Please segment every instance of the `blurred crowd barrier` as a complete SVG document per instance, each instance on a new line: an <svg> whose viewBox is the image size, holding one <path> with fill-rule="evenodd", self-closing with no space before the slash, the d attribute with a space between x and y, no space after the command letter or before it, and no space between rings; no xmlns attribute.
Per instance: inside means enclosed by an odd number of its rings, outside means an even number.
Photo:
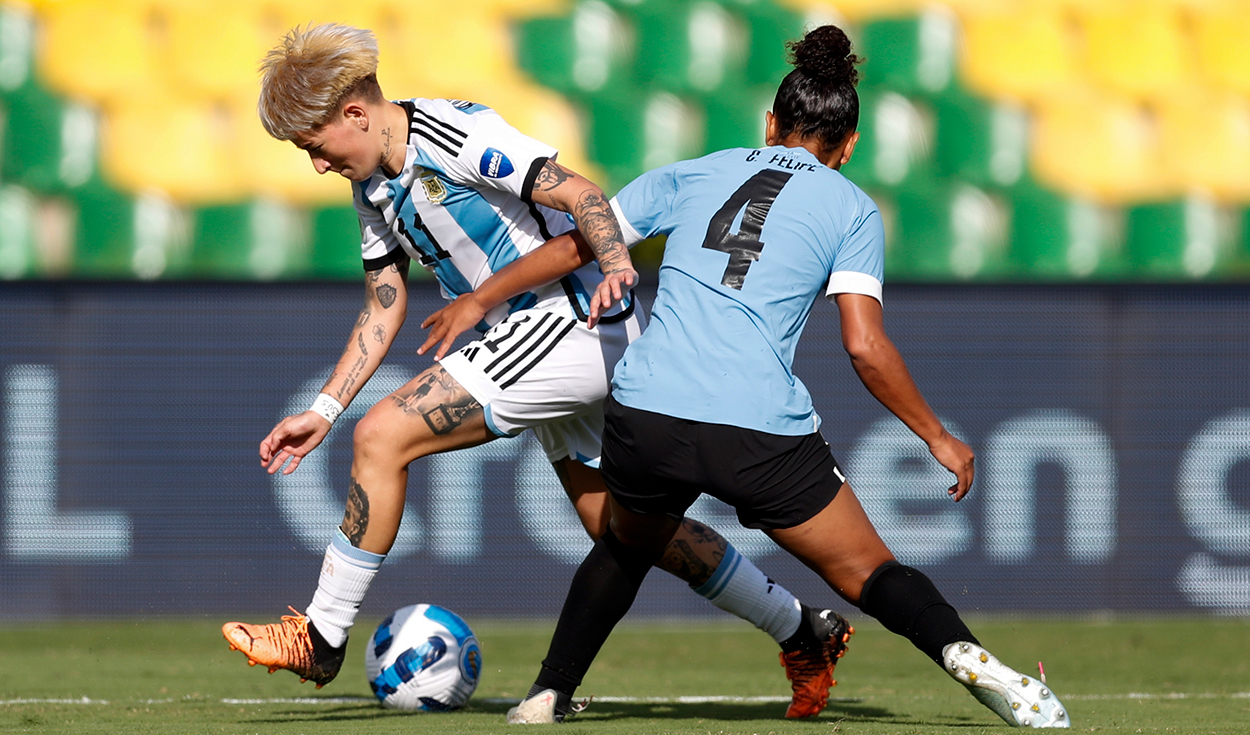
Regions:
<svg viewBox="0 0 1250 735"><path fill-rule="evenodd" d="M486 0L440 3L406 0L31 0L0 2L0 270L2 278L358 278L357 224L345 180L315 174L302 151L267 137L255 116L258 60L293 25L334 20L376 30L381 52L380 81L388 97L456 97L492 106L520 129L561 148L561 161L601 182L610 193L647 168L726 147L762 144L763 114L788 66L783 43L817 23L846 26L863 58L861 142L844 173L874 196L888 223L887 277L893 281L1250 280L1250 0ZM654 261L657 248L644 246L639 258Z"/></svg>

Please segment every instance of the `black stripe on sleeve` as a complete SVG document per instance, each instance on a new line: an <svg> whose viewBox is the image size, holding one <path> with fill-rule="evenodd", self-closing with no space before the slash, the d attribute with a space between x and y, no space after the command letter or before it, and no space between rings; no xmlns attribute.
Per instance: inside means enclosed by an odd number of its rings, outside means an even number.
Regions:
<svg viewBox="0 0 1250 735"><path fill-rule="evenodd" d="M367 259L363 259L364 272L371 272L383 269L391 265L397 264L409 259L407 253L401 248L398 247L377 258Z"/></svg>
<svg viewBox="0 0 1250 735"><path fill-rule="evenodd" d="M453 157L457 157L459 152L459 147L454 149L425 131L414 126L413 131L423 138L446 152Z"/></svg>
<svg viewBox="0 0 1250 735"><path fill-rule="evenodd" d="M420 121L414 120L414 122L423 122L436 124L444 129L460 138L460 144L467 137L466 133L446 122L434 117L428 113L414 106L414 112L422 118ZM441 131L437 131L451 142L456 143L451 137Z"/></svg>
<svg viewBox="0 0 1250 735"><path fill-rule="evenodd" d="M536 181L542 169L550 159L547 157L541 157L535 159L532 163L521 187L521 199L531 206L531 212L533 209L532 192ZM545 235L546 239L550 239L550 235Z"/></svg>

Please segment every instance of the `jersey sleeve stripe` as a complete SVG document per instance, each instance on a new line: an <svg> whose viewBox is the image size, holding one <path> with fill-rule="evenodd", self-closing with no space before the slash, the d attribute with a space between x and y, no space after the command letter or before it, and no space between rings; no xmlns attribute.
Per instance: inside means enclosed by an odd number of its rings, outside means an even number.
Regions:
<svg viewBox="0 0 1250 735"><path fill-rule="evenodd" d="M363 259L364 272L370 272L380 270L388 266L401 262L409 257L405 251L401 248L396 248L377 258Z"/></svg>
<svg viewBox="0 0 1250 735"><path fill-rule="evenodd" d="M882 295L883 288L881 282L873 276L855 271L836 271L830 277L826 295L828 299L833 300L836 295L842 293L852 293L870 296L883 304Z"/></svg>
<svg viewBox="0 0 1250 735"><path fill-rule="evenodd" d="M532 194L537 178L546 164L551 159L548 157L542 157L534 159L525 177L521 190L521 199L531 206L531 212L535 211L532 198ZM544 232L544 238L550 239L550 235ZM536 219L542 220L536 216Z"/></svg>
<svg viewBox="0 0 1250 735"><path fill-rule="evenodd" d="M610 201L610 205L615 216L620 226L624 242L629 247L631 247L644 239L642 235L633 227L625 217L620 207L617 197L613 197Z"/></svg>
<svg viewBox="0 0 1250 735"><path fill-rule="evenodd" d="M440 148L452 156L457 156L462 146L461 144L448 138L446 143L436 137L430 132L418 127L421 121L414 121L412 131L416 133L426 140Z"/></svg>

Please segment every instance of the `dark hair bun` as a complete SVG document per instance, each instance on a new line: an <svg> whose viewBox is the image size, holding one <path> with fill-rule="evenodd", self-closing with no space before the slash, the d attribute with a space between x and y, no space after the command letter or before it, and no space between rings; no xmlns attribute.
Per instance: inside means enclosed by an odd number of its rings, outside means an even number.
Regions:
<svg viewBox="0 0 1250 735"><path fill-rule="evenodd" d="M814 80L834 85L847 84L854 86L858 80L858 72L854 67L861 59L851 52L851 42L843 30L833 25L824 25L809 31L801 40L788 42L787 46L790 51L791 63L800 71Z"/></svg>

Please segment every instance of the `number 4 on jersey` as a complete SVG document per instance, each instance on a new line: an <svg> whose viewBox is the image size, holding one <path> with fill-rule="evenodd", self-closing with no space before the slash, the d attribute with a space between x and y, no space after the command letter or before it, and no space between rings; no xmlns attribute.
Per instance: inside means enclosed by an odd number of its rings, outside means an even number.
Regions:
<svg viewBox="0 0 1250 735"><path fill-rule="evenodd" d="M766 169L755 174L740 186L711 219L702 247L729 253L729 259L721 284L740 291L752 261L758 260L764 244L759 238L763 225L778 194L792 176L792 172ZM738 233L731 233L731 229L739 211L743 211Z"/></svg>

